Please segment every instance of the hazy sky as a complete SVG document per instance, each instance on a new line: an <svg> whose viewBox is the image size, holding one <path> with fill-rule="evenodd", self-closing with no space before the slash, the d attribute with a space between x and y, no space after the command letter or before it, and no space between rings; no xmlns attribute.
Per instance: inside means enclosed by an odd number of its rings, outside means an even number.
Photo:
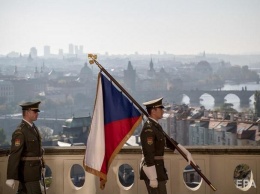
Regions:
<svg viewBox="0 0 260 194"><path fill-rule="evenodd" d="M43 55L43 46L48 44L51 48L51 53L57 54L60 47L67 54L69 44L80 45L84 45L84 52L92 52L104 54L106 51L110 54L130 54L137 52L140 54L147 54L158 53L158 51L174 54L196 54L206 51L206 53L241 54L260 54L260 0L0 0L0 54L6 54L12 51L20 52L23 54L28 54L31 47L36 47L39 55Z"/></svg>

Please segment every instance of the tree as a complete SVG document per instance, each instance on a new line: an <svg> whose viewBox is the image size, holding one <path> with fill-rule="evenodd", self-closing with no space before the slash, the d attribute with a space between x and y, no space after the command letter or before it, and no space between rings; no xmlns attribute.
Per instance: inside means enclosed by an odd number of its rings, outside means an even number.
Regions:
<svg viewBox="0 0 260 194"><path fill-rule="evenodd" d="M54 130L48 127L44 126L39 126L38 128L40 132L42 139L42 141L46 141L50 140L53 135L53 132Z"/></svg>
<svg viewBox="0 0 260 194"><path fill-rule="evenodd" d="M222 104L219 108L220 109L215 109L215 111L219 111L223 113L224 113L223 118L226 119L230 119L230 115L228 114L233 113L237 113L237 110L232 107L235 106L231 103L226 103Z"/></svg>

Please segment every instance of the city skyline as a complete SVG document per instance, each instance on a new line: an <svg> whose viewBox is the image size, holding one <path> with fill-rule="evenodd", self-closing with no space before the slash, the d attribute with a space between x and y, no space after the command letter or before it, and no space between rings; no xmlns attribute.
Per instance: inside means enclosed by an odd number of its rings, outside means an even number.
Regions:
<svg viewBox="0 0 260 194"><path fill-rule="evenodd" d="M109 2L98 0L88 0L83 2L79 0L71 1L66 0L60 1L53 1L49 0L41 1L26 0L22 1L16 0L12 0L8 1L0 0L0 43L0 54L5 55L13 51L24 54L29 54L31 48L36 47L39 56L43 55L44 46L50 46L52 54L58 54L60 48L65 53L69 52L69 44L71 44L84 47L84 53L93 52L103 54L132 54L136 53L143 54L151 54L166 53L179 55L184 54L197 54L205 52L219 54L260 54L260 26L258 25L260 21L260 1L256 0L244 1L245 0L213 1L203 0L193 1L183 0L185 1L169 0L160 1L152 0L134 1L116 0Z"/></svg>

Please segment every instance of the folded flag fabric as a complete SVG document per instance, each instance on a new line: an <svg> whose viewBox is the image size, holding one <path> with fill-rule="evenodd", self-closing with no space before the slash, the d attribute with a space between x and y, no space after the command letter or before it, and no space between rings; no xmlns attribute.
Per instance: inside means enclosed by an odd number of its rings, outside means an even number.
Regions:
<svg viewBox="0 0 260 194"><path fill-rule="evenodd" d="M118 153L125 143L133 133L135 129L140 123L142 119L142 116L140 112L126 96L120 91L117 88L107 77L100 72L98 76L98 80L96 97L90 130L89 136L87 140L86 149L84 160L84 166L86 171L100 177L100 188L104 190L105 184L107 181L107 175L109 167L117 153Z"/></svg>

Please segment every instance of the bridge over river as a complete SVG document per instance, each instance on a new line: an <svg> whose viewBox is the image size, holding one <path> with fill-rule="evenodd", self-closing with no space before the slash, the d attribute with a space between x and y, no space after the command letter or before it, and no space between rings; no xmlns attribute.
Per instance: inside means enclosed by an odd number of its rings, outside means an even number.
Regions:
<svg viewBox="0 0 260 194"><path fill-rule="evenodd" d="M151 96L164 97L164 99L170 102L181 103L182 99L184 95L188 96L190 100L190 104L198 104L200 103L200 99L202 95L207 94L213 97L214 99L215 104L223 104L225 101L225 97L230 94L236 95L240 100L240 104L243 105L248 105L250 102L250 97L254 96L255 91L241 90L191 90L182 90L178 91L152 91L154 92L148 91L142 94L143 95L147 97L147 96Z"/></svg>
<svg viewBox="0 0 260 194"><path fill-rule="evenodd" d="M183 91L183 93L189 97L191 103L196 103L200 101L200 97L204 94L208 94L212 96L214 98L215 104L223 104L225 101L225 97L230 94L236 95L240 100L240 104L243 105L249 104L250 102L250 98L253 94L254 96L255 91L248 91L234 90L216 91L207 91L199 90L196 90L192 91Z"/></svg>

